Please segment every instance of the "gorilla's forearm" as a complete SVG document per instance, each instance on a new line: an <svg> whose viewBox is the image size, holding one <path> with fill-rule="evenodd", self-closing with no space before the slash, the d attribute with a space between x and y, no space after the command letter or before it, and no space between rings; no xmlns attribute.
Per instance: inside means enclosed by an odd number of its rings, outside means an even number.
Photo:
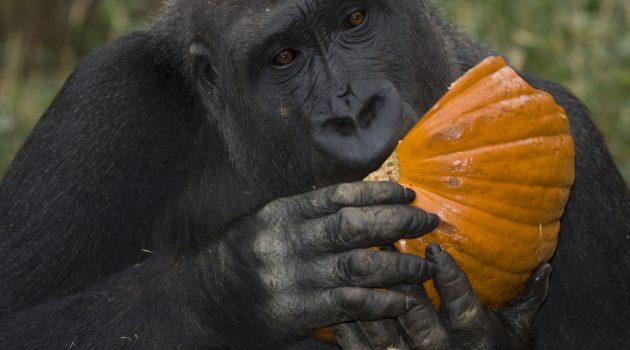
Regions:
<svg viewBox="0 0 630 350"><path fill-rule="evenodd" d="M85 291L15 312L0 319L0 349L118 349L122 348L145 349L214 349L239 348L245 345L236 343L247 337L226 337L237 332L249 332L253 330L241 322L240 329L222 329L230 324L229 318L233 317L235 300L228 300L233 293L227 290L223 278L216 278L215 264L209 250L190 257L177 257L170 255L157 255L143 263L130 268ZM212 287L212 293L207 292Z"/></svg>

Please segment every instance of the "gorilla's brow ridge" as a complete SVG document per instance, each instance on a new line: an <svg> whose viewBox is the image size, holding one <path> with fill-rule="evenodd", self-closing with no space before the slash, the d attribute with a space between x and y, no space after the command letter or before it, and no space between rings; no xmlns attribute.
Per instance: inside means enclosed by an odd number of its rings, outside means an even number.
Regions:
<svg viewBox="0 0 630 350"><path fill-rule="evenodd" d="M244 62L248 60L257 49L264 45L271 38L287 32L298 20L297 18L287 21L279 21L273 14L275 10L269 9L265 9L262 13L256 14L255 19L253 14L250 16L243 16L238 19L231 28L229 35L229 47L232 58L240 62Z"/></svg>
<svg viewBox="0 0 630 350"><path fill-rule="evenodd" d="M241 62L246 62L257 55L262 48L272 40L284 37L288 33L296 33L295 28L306 29L315 25L313 21L321 17L319 13L336 5L340 1L322 0L308 1L278 5L271 5L259 7L255 12L250 11L247 15L240 17L232 26L229 34L230 42L229 46L231 57ZM298 32L308 33L305 29ZM308 7L310 11L305 11L304 7ZM308 17L307 13L316 13ZM319 4L323 2L327 4Z"/></svg>

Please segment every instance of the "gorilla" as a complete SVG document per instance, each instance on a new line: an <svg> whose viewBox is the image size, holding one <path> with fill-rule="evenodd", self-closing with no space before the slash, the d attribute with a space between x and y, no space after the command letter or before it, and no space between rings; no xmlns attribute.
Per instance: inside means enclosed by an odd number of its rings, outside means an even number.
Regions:
<svg viewBox="0 0 630 350"><path fill-rule="evenodd" d="M71 75L12 163L0 187L0 349L334 349L312 337L313 331L330 324L343 349L397 349L526 348L557 349L630 348L630 195L584 105L561 86L524 74L530 83L551 93L568 112L577 146L576 180L562 225L558 249L550 265L540 266L515 302L497 311L480 306L462 271L439 246L428 247L426 260L386 249L377 252L362 248L388 246L397 239L423 235L439 224L436 215L408 206L416 194L394 183L357 183L386 159L403 135L458 77L492 52L458 32L429 0L172 0L153 24L90 53ZM433 278L443 302L438 311L429 304L420 283Z"/></svg>

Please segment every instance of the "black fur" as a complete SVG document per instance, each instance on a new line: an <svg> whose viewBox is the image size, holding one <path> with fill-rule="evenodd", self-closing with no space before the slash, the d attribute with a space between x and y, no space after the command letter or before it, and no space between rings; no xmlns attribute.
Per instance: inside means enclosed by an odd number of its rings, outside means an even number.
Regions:
<svg viewBox="0 0 630 350"><path fill-rule="evenodd" d="M367 0L367 6L381 9L398 23L382 22L374 49L361 51L361 59L335 56L297 81L282 86L268 69L261 33L278 22L265 22L266 10L283 11L288 3L297 4L295 12L317 20L304 28L320 28L322 18L334 18L337 1L272 1L174 0L154 25L93 51L72 74L15 159L0 188L0 349L222 348L280 347L301 339L265 323L266 317L273 319L261 305L268 297L248 263L238 264L221 255L228 236L266 227L250 215L271 201L337 183L362 179L377 164L384 150L365 163L350 168L317 152L306 125L309 112L338 85L372 74L391 80L406 103L420 107L420 113L430 107L456 78L491 52L458 33L428 2ZM583 104L560 86L527 75L529 82L552 93L569 114L577 148L576 181L562 226L558 250L554 258L549 296L538 317L538 348L630 348L630 196ZM326 77L323 70L343 61L348 69ZM288 216L303 204L294 204L290 210L271 211L280 217ZM251 243L245 235L234 247L242 247L246 256ZM208 52L191 54L192 43L202 43ZM308 342L297 345L309 349L324 345ZM254 57L247 56L246 47L259 53ZM235 268L226 272L217 267L226 264ZM297 29L297 38L308 30Z"/></svg>

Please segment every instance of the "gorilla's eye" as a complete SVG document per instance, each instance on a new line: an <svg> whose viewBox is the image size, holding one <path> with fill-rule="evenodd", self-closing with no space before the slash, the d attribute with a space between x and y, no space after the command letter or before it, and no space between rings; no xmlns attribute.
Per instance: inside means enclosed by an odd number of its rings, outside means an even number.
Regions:
<svg viewBox="0 0 630 350"><path fill-rule="evenodd" d="M365 23L367 16L367 15L366 11L357 11L347 16L343 24L343 30L346 30L361 26L361 25Z"/></svg>
<svg viewBox="0 0 630 350"><path fill-rule="evenodd" d="M284 66L288 65L293 62L297 54L294 50L290 49L284 49L273 59L273 64L277 66Z"/></svg>

